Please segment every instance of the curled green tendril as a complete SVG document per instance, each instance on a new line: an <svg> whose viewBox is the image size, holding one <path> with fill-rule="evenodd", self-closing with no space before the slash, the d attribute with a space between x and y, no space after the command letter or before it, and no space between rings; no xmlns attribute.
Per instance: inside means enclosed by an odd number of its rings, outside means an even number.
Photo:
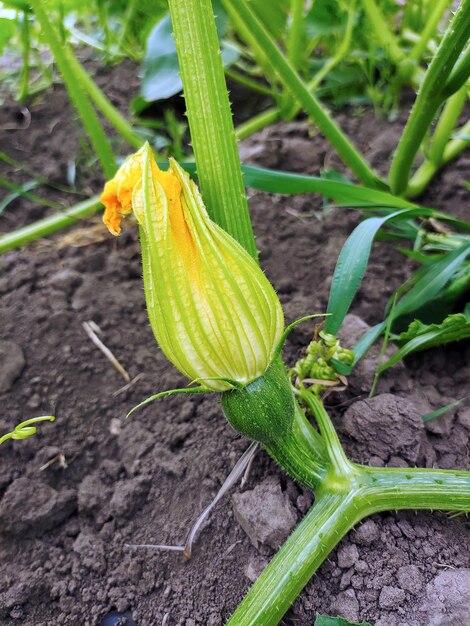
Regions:
<svg viewBox="0 0 470 626"><path fill-rule="evenodd" d="M9 439L20 440L25 439L37 433L37 428L33 425L45 421L49 421L51 422L55 420L55 416L38 416L24 421L17 425L11 432L7 433L0 437L0 445Z"/></svg>
<svg viewBox="0 0 470 626"><path fill-rule="evenodd" d="M312 341L307 348L305 356L297 361L297 362L290 372L297 377L299 383L309 379L317 381L310 389L315 393L319 393L329 386L325 383L328 381L340 383L340 378L339 373L335 366L335 362L339 362L350 366L354 360L354 352L341 346L339 340L333 335L320 331L317 338ZM320 381L326 381L322 386Z"/></svg>

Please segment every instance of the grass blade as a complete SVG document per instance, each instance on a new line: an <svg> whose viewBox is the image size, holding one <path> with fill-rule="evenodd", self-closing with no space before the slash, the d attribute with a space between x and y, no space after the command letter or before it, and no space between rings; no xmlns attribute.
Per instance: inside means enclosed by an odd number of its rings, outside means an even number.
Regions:
<svg viewBox="0 0 470 626"><path fill-rule="evenodd" d="M362 282L367 266L373 241L377 233L384 224L396 218L407 219L423 214L421 209L405 209L380 218L376 217L369 218L358 225L349 237L343 247L339 256L334 273L327 311L330 315L325 322L325 331L332 334L336 335Z"/></svg>
<svg viewBox="0 0 470 626"><path fill-rule="evenodd" d="M411 313L415 310L420 308L435 297L447 283L452 276L470 254L470 243L467 243L452 251L446 254L437 262L425 268L420 277L411 290L406 293L398 302L395 309L394 320L402 315Z"/></svg>
<svg viewBox="0 0 470 626"><path fill-rule="evenodd" d="M424 415L422 418L424 422L428 422L432 421L437 418L446 413L446 412L455 408L470 397L469 395L451 402L444 406L434 411Z"/></svg>

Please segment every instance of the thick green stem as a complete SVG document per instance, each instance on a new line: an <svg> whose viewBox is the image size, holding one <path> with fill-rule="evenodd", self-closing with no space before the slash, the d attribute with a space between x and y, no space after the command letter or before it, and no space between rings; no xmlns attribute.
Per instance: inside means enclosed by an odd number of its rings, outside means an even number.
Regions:
<svg viewBox="0 0 470 626"><path fill-rule="evenodd" d="M440 162L437 164L429 160L425 160L412 177L410 181L405 194L407 198L414 198L420 195L426 188L429 183L438 171L444 167L448 163L456 158L469 145L469 141L467 137L470 133L470 122L467 122L464 126L454 131L456 135L462 135L462 139L457 137L449 141L446 145Z"/></svg>
<svg viewBox="0 0 470 626"><path fill-rule="evenodd" d="M211 217L245 247L253 257L257 259L257 251L246 198L221 57L211 0L169 0L170 9L188 117L200 188Z"/></svg>
<svg viewBox="0 0 470 626"><path fill-rule="evenodd" d="M90 103L82 90L80 82L73 70L71 60L70 51L67 45L63 45L49 20L44 0L30 0L30 4L41 27L42 33L49 45L62 76L69 95L81 118L85 129L101 164L106 178L110 178L114 175L116 167L114 155L108 139Z"/></svg>
<svg viewBox="0 0 470 626"><path fill-rule="evenodd" d="M223 0L223 3L231 17L235 20L241 21L249 29L252 38L255 38L269 58L272 66L285 88L289 90L304 108L344 161L364 184L375 188L384 186L365 160L319 102L309 91L307 87L292 66L279 49L269 33L244 0Z"/></svg>
<svg viewBox="0 0 470 626"><path fill-rule="evenodd" d="M418 40L408 55L408 60L420 61L432 36L435 35L436 31L444 13L452 0L438 0L432 8L430 14L427 19L424 28L421 33Z"/></svg>
<svg viewBox="0 0 470 626"><path fill-rule="evenodd" d="M470 0L462 0L460 7L455 14L427 71L396 151L390 170L390 184L392 193L399 195L406 191L411 168L422 141L443 99L442 93L448 76L468 40L468 25L470 21Z"/></svg>
<svg viewBox="0 0 470 626"><path fill-rule="evenodd" d="M327 494L317 500L315 504L262 573L227 623L228 626L277 626L285 613L318 568L346 533L361 519L353 496L348 497L342 494Z"/></svg>
<svg viewBox="0 0 470 626"><path fill-rule="evenodd" d="M342 476L341 482L335 473L326 473L315 504L259 577L228 622L226 626L276 626L300 592L342 538L363 518L380 511L405 509L437 509L459 511L470 511L470 472L418 469L382 469L353 465L350 476Z"/></svg>
<svg viewBox="0 0 470 626"><path fill-rule="evenodd" d="M447 97L453 94L468 82L470 75L470 43L468 43L465 50L455 65L446 83L444 90L444 95ZM470 35L470 26L469 28L469 37Z"/></svg>
<svg viewBox="0 0 470 626"><path fill-rule="evenodd" d="M446 145L457 123L467 98L467 88L464 86L457 92L453 96L449 98L445 105L435 129L430 148L427 157L431 161L438 166L442 160Z"/></svg>
<svg viewBox="0 0 470 626"><path fill-rule="evenodd" d="M300 407L296 403L296 410L292 429L289 434L271 444L264 447L273 459L290 475L301 484L313 490L320 485L325 473L325 467L327 460L326 451L322 440L318 433L309 423Z"/></svg>

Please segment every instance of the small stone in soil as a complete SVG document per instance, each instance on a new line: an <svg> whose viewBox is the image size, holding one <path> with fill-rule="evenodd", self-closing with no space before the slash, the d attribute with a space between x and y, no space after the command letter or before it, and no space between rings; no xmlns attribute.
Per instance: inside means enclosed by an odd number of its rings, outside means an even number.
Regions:
<svg viewBox="0 0 470 626"><path fill-rule="evenodd" d="M294 527L297 521L296 512L286 493L282 492L280 484L268 479L250 491L233 495L232 499L235 516L255 547L258 548L259 544L265 544L276 550L282 544Z"/></svg>
<svg viewBox="0 0 470 626"><path fill-rule="evenodd" d="M70 515L76 509L76 492L72 490L57 491L48 485L36 480L22 477L12 482L5 493L0 503L0 526L3 533L8 534L20 535L26 532L39 535L60 523Z"/></svg>
<svg viewBox="0 0 470 626"><path fill-rule="evenodd" d="M78 272L74 270L70 269L63 269L55 273L49 278L48 283L53 287L60 290L70 294L82 283L83 279L82 275Z"/></svg>
<svg viewBox="0 0 470 626"><path fill-rule="evenodd" d="M25 365L25 361L22 349L19 345L11 341L0 341L0 393L6 393L11 389L15 381L20 375Z"/></svg>
<svg viewBox="0 0 470 626"><path fill-rule="evenodd" d="M405 594L404 590L398 587L390 586L384 586L380 594L379 599L379 606L384 609L396 609L404 602L405 598Z"/></svg>
<svg viewBox="0 0 470 626"><path fill-rule="evenodd" d="M354 458L365 461L374 454L385 461L394 456L399 457L410 463L415 464L418 460L424 435L424 425L420 414L408 400L386 393L366 400L355 402L346 412L339 423L339 428L341 432L351 437L356 443L350 446L350 450Z"/></svg>
<svg viewBox="0 0 470 626"><path fill-rule="evenodd" d="M419 569L416 565L404 565L398 569L397 574L398 583L401 588L411 593L416 594L420 592L423 586L423 577Z"/></svg>
<svg viewBox="0 0 470 626"><path fill-rule="evenodd" d="M254 583L268 563L268 561L258 555L252 555L249 559L243 570L246 577L250 582Z"/></svg>
<svg viewBox="0 0 470 626"><path fill-rule="evenodd" d="M340 547L337 554L338 566L342 569L348 569L354 566L359 557L358 548L353 544L347 544Z"/></svg>
<svg viewBox="0 0 470 626"><path fill-rule="evenodd" d="M351 541L359 545L368 545L378 540L380 536L380 532L378 526L374 520L368 519L359 526L351 535Z"/></svg>
<svg viewBox="0 0 470 626"><path fill-rule="evenodd" d="M115 490L110 502L110 511L116 518L131 517L137 509L141 507L144 502L150 488L150 481L148 478L140 477L118 482L115 487Z"/></svg>
<svg viewBox="0 0 470 626"><path fill-rule="evenodd" d="M116 611L112 611L101 620L100 626L136 626L134 621L131 616L127 613L121 613Z"/></svg>
<svg viewBox="0 0 470 626"><path fill-rule="evenodd" d="M331 605L331 611L334 615L338 615L351 621L358 621L359 617L359 604L355 592L352 588L347 589L347 590L340 592Z"/></svg>

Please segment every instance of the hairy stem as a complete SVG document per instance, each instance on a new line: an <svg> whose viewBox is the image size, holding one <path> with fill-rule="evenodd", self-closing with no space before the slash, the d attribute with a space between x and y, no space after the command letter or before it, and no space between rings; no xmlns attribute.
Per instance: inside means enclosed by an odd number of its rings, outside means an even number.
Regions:
<svg viewBox="0 0 470 626"><path fill-rule="evenodd" d="M286 436L265 447L270 456L292 477L301 484L313 490L320 485L324 475L327 458L324 444L319 434L309 423L300 407L296 403L296 409L292 431Z"/></svg>
<svg viewBox="0 0 470 626"><path fill-rule="evenodd" d="M325 474L315 504L259 577L228 622L226 626L276 626L300 592L342 538L363 518L380 511L405 509L437 509L459 511L470 511L470 472L418 469L380 469L351 464L351 473L340 481L335 473L330 471Z"/></svg>
<svg viewBox="0 0 470 626"><path fill-rule="evenodd" d="M245 247L253 257L257 259L257 251L246 198L226 85L211 0L169 0L169 4L187 111L200 188L211 217Z"/></svg>
<svg viewBox="0 0 470 626"><path fill-rule="evenodd" d="M463 0L454 16L426 73L410 115L402 135L390 169L390 185L392 193L400 195L404 193L407 187L410 171L422 141L443 99L443 91L447 78L468 40L468 25L470 21L470 0Z"/></svg>

